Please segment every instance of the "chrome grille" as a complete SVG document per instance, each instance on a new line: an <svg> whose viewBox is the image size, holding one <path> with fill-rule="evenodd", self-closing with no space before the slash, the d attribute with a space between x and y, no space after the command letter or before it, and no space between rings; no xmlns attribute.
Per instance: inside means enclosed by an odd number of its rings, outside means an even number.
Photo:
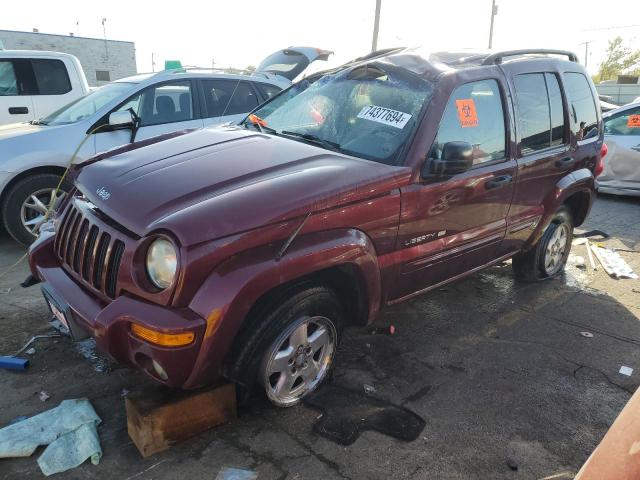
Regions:
<svg viewBox="0 0 640 480"><path fill-rule="evenodd" d="M54 247L58 257L68 269L72 270L79 278L110 298L116 297L118 273L126 244L121 240L113 237L102 228L100 224L88 215L84 214L72 199L62 215L55 241Z"/></svg>

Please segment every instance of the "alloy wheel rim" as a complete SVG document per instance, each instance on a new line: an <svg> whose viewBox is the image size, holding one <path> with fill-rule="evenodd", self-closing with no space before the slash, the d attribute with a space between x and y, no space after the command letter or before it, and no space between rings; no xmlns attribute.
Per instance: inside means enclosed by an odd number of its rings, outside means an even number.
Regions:
<svg viewBox="0 0 640 480"><path fill-rule="evenodd" d="M21 221L24 228L33 236L37 237L41 226L47 219L47 213L51 207L52 212L61 201L62 201L66 194L64 191L53 188L44 188L36 191L29 195L22 205L20 213Z"/></svg>
<svg viewBox="0 0 640 480"><path fill-rule="evenodd" d="M567 252L569 235L568 234L568 227L564 224L559 224L553 233L547 245L545 252L544 265L545 273L549 276L556 274L562 267L565 256Z"/></svg>
<svg viewBox="0 0 640 480"><path fill-rule="evenodd" d="M268 398L278 406L288 406L297 403L303 396L312 391L322 382L329 370L335 351L337 334L334 326L326 317L317 316L313 317L303 317L293 323L275 340L265 356L263 364L263 382Z"/></svg>

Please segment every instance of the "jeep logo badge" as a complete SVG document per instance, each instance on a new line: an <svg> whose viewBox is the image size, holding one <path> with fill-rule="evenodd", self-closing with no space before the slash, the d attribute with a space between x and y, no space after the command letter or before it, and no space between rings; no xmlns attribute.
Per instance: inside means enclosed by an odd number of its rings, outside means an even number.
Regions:
<svg viewBox="0 0 640 480"><path fill-rule="evenodd" d="M111 193L103 187L101 187L96 190L96 194L104 201L108 200L111 197Z"/></svg>

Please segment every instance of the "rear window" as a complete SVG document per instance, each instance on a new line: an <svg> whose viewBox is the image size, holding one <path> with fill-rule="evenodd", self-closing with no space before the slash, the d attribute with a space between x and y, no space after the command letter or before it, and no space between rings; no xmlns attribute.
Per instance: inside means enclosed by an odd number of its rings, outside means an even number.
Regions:
<svg viewBox="0 0 640 480"><path fill-rule="evenodd" d="M38 95L61 95L71 91L71 86L70 81L65 64L61 60L49 59L34 59L31 61L38 89Z"/></svg>
<svg viewBox="0 0 640 480"><path fill-rule="evenodd" d="M266 99L270 99L278 94L281 90L279 87L272 85L261 83L254 83Z"/></svg>
<svg viewBox="0 0 640 480"><path fill-rule="evenodd" d="M248 113L260 104L259 103L256 94L248 82L235 80L203 80L202 83L205 95L205 103L207 111L207 117L216 117Z"/></svg>
<svg viewBox="0 0 640 480"><path fill-rule="evenodd" d="M597 137L598 133L597 114L595 102L590 85L586 77L580 73L570 72L564 74L564 81L565 89L568 100L572 122L572 132L575 134L578 141L590 138Z"/></svg>

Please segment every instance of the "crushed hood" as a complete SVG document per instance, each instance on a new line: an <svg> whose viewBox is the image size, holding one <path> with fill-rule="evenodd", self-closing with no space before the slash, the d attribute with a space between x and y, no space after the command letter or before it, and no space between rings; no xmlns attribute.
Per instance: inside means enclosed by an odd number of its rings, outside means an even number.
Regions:
<svg viewBox="0 0 640 480"><path fill-rule="evenodd" d="M184 246L226 236L309 213L387 193L410 175L410 169L385 165L339 154L296 141L234 127L218 128L200 130L101 160L80 169L76 183L81 192L104 213L134 233L143 236L157 230L166 229L174 233Z"/></svg>

